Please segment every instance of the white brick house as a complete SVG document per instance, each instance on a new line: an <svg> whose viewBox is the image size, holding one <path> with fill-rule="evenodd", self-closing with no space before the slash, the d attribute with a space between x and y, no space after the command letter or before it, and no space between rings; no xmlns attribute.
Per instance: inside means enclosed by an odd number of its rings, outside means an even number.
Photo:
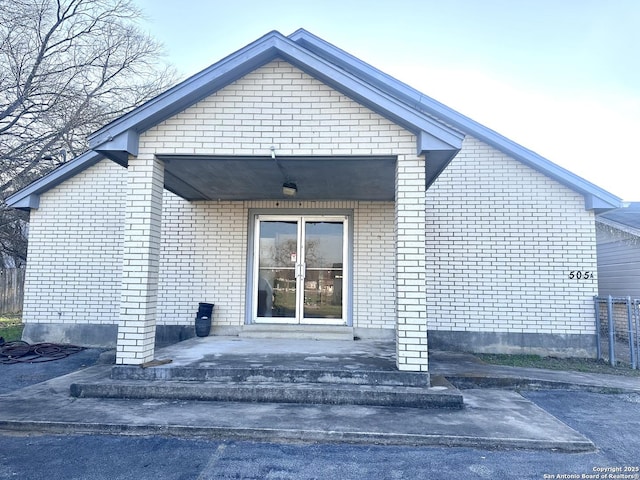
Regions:
<svg viewBox="0 0 640 480"><path fill-rule="evenodd" d="M199 302L215 303L213 334L238 334L256 325L341 327L362 338L396 338L398 369L428 371L427 344L478 351L514 352L519 351L591 355L595 337L592 296L597 293L597 280L570 281L569 271L596 271L594 213L620 206L620 199L418 92L301 29L288 37L272 32L101 129L90 138L91 150L7 199L10 206L31 210L28 268L23 316L26 340L68 341L90 345L117 345L117 363L138 364L153 359L155 342L175 341L193 335L193 321ZM295 183L296 196L283 195L283 184Z"/></svg>

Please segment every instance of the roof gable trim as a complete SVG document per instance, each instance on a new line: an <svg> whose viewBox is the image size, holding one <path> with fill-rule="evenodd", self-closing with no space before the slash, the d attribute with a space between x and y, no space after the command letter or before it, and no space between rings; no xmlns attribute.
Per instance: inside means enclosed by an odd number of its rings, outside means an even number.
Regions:
<svg viewBox="0 0 640 480"><path fill-rule="evenodd" d="M510 140L505 137L418 91L303 29L299 29L288 37L292 40L319 56L346 70L418 110L437 118L454 127L479 139L524 163L528 166L572 189L585 196L585 205L587 209L617 208L621 206L621 199Z"/></svg>
<svg viewBox="0 0 640 480"><path fill-rule="evenodd" d="M40 195L79 173L87 168L96 164L105 157L94 151L88 151L60 166L48 174L33 182L29 185L10 196L6 200L7 205L11 207L26 210L38 208Z"/></svg>
<svg viewBox="0 0 640 480"><path fill-rule="evenodd" d="M426 152L435 144L438 150L450 150L452 159L461 147L464 135L456 130L409 106L371 84L309 51L277 32L271 32L262 38L197 74L101 129L90 137L90 147L121 163L126 162L122 152L136 154L139 134L220 89L275 58L281 58L388 119L414 133L419 138L417 148L419 152ZM423 141L429 137L428 145Z"/></svg>
<svg viewBox="0 0 640 480"><path fill-rule="evenodd" d="M94 149L130 129L138 134L183 110L194 103L276 57L273 38L278 32L270 32L257 41L226 57L215 64L185 80L137 108L113 121L89 136L90 148Z"/></svg>

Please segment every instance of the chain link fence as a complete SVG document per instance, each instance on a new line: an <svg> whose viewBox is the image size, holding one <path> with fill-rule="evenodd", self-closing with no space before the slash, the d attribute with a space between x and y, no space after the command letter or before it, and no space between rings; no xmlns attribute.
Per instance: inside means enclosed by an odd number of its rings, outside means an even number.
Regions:
<svg viewBox="0 0 640 480"><path fill-rule="evenodd" d="M606 297L594 297L597 340L597 359L607 360L613 367L619 363L629 364L632 369L640 369L640 299L633 299L629 297L614 297L610 295Z"/></svg>

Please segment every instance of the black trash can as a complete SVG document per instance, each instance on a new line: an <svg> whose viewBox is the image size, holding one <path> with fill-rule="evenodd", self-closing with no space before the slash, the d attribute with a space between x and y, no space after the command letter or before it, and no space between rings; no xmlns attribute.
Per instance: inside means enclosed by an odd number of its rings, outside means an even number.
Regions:
<svg viewBox="0 0 640 480"><path fill-rule="evenodd" d="M209 336L212 324L212 316L214 304L200 302L195 321L195 330L196 336L200 337L204 337Z"/></svg>

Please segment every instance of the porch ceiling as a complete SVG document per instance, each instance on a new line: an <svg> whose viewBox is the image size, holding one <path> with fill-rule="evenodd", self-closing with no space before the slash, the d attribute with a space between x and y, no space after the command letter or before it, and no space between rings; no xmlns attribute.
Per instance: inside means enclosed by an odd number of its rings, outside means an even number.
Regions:
<svg viewBox="0 0 640 480"><path fill-rule="evenodd" d="M278 157L277 162L270 157L201 156L177 155L157 155L165 164L165 188L187 200L236 200L285 199L282 190L283 181L288 180L296 183L299 191L294 198L298 200L354 200L393 201L395 197L395 157Z"/></svg>

